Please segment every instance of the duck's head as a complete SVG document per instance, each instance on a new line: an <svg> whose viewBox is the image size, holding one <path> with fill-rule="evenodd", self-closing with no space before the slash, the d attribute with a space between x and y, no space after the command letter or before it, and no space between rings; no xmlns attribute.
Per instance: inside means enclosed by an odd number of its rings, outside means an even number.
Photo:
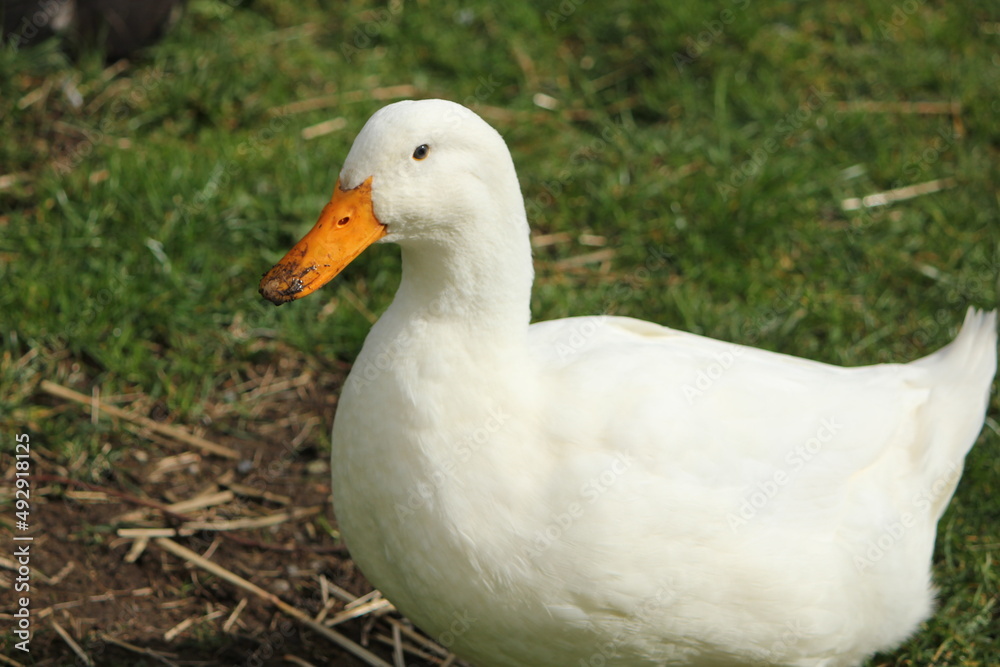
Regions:
<svg viewBox="0 0 1000 667"><path fill-rule="evenodd" d="M483 227L505 219L524 220L524 210L511 157L501 136L475 113L457 103L441 100L403 101L380 109L368 121L356 139L344 163L330 202L325 206L315 226L261 279L259 292L277 305L308 295L333 278L368 246L380 240L403 244L433 243L444 247L470 241L473 235L479 243L495 235Z"/></svg>

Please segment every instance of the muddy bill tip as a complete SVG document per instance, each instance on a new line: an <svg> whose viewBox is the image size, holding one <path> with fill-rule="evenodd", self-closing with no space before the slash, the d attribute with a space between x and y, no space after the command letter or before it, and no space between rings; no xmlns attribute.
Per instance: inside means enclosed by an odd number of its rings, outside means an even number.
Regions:
<svg viewBox="0 0 1000 667"><path fill-rule="evenodd" d="M300 278L283 279L277 276L272 276L273 270L264 275L259 286L259 292L263 297L277 306L291 301L296 299L304 289L303 283Z"/></svg>

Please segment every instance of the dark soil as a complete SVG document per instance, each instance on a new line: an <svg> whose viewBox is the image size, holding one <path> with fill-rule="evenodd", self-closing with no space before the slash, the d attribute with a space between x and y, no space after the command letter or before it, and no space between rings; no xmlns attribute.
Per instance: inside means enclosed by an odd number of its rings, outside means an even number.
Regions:
<svg viewBox="0 0 1000 667"><path fill-rule="evenodd" d="M53 443L32 442L31 569L30 606L33 632L29 654L6 645L2 653L25 665L86 665L52 624L56 621L96 665L358 665L365 664L254 595L169 553L152 539L133 563L127 557L136 539L118 535L122 528L178 527L186 520L224 522L312 508L312 513L263 528L202 532L169 538L272 593L314 619L324 607L322 578L355 596L372 591L339 542L332 510L326 444L336 401L344 370L310 371L292 355L283 355L281 362L264 364L226 383L206 416L207 427L189 431L240 452L239 461L218 457L103 415L105 451L113 451L111 466L61 460ZM374 614L338 625L335 629L392 663L391 628ZM232 501L177 514L157 507L235 488ZM38 402L56 418L90 419L90 406L68 403L39 391ZM170 415L157 403L137 393L117 406L160 421L170 421ZM11 595L5 595L0 617L11 619L15 604ZM439 664L440 660L429 662L407 653L407 665ZM343 601L327 606L326 620L344 608ZM15 575L7 566L0 575L12 582ZM69 387L90 396L91 386ZM13 643L6 631L1 641Z"/></svg>

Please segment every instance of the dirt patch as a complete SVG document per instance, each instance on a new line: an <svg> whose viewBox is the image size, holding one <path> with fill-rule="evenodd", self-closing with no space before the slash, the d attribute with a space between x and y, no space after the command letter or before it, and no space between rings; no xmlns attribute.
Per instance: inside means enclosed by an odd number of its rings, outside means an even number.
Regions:
<svg viewBox="0 0 1000 667"><path fill-rule="evenodd" d="M331 506L328 458L316 443L326 439L345 369L313 371L293 355L282 355L280 363L262 364L223 385L199 435L240 454L235 460L206 453L121 419L108 423L103 451L116 453L105 466L100 458L82 464L61 460L41 442L33 445L31 578L30 604L33 635L28 654L7 645L2 652L25 665L87 664L71 647L70 640L96 665L359 665L366 664L260 598L164 549L155 536L179 530L169 539L275 595L308 616L326 623L347 607L349 599L373 593L339 541ZM392 623L405 638L410 625L376 601L375 611L335 626L335 630L393 664ZM407 665L434 665L447 660L447 654L412 637L407 642L420 648L404 657ZM170 420L154 400L135 394L118 406L140 415ZM89 419L89 407L42 395L39 403ZM0 586L11 587L15 575L9 567L0 570ZM0 613L9 620L15 608L7 595ZM75 386L88 395L91 387Z"/></svg>

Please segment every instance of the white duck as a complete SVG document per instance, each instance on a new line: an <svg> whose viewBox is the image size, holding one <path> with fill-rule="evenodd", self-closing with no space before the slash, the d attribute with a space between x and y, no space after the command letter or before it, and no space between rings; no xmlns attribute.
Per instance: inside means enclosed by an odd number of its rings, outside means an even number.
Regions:
<svg viewBox="0 0 1000 667"><path fill-rule="evenodd" d="M513 163L502 137L472 111L444 100L400 102L381 109L365 125L347 157L333 196L313 230L261 280L261 294L279 304L315 291L376 239L402 246L403 278L393 303L372 329L341 394L333 432L333 491L339 524L353 557L372 583L424 630L476 665L855 665L874 652L899 645L932 611L931 561L937 523L957 484L965 457L981 428L996 361L996 314L970 310L960 334L947 348L913 363L843 368L718 341L624 317L581 317L529 325L529 297L533 276L528 223Z"/></svg>

